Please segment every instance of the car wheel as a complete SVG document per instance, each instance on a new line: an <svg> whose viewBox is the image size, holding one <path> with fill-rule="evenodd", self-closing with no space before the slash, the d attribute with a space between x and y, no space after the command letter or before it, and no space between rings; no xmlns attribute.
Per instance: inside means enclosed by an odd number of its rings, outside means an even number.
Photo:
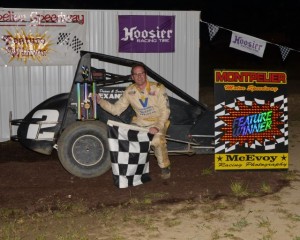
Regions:
<svg viewBox="0 0 300 240"><path fill-rule="evenodd" d="M84 122L75 122L64 130L58 140L58 156L61 163L67 171L76 176L83 178L90 178L100 176L109 170L111 166L107 135L107 128L105 124L99 121L86 121Z"/></svg>

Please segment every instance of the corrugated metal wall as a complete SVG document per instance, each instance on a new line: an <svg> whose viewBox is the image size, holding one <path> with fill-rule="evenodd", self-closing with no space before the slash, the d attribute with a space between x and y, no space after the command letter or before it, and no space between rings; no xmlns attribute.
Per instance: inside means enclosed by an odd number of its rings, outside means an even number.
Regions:
<svg viewBox="0 0 300 240"><path fill-rule="evenodd" d="M163 11L95 10L88 10L87 32L89 41L87 50L127 58L144 62L149 67L193 97L199 100L199 29L200 11ZM9 112L12 111L13 115L13 119L22 118L32 109L44 100L59 93L66 92L70 90L76 68L76 65L72 66L43 66L21 67L0 67L1 78L0 97L0 109L1 113L0 128L0 141L4 141L9 140L10 135L9 128ZM175 53L148 53L144 54L140 53L118 53L118 15L175 15ZM110 65L103 66L107 71L122 74L128 74L128 69L117 66Z"/></svg>

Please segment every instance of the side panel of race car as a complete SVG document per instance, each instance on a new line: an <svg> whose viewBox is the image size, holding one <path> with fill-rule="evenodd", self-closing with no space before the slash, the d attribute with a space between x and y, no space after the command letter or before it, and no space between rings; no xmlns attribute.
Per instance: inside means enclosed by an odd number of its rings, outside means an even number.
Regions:
<svg viewBox="0 0 300 240"><path fill-rule="evenodd" d="M64 93L52 97L46 100L33 109L22 121L20 121L17 133L16 139L24 146L32 150L43 154L50 155L53 149L53 145L55 144L61 124L67 105L68 97L68 93ZM14 121L11 122L14 124Z"/></svg>

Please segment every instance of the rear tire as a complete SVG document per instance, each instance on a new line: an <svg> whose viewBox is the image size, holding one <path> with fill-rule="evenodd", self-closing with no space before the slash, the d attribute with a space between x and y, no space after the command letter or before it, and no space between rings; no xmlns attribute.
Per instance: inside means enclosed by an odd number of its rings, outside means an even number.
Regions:
<svg viewBox="0 0 300 240"><path fill-rule="evenodd" d="M75 122L64 130L58 140L58 156L61 163L67 171L76 176L83 178L90 178L99 176L105 173L111 168L110 155L107 136L107 126L103 123L99 121L87 121L83 122Z"/></svg>

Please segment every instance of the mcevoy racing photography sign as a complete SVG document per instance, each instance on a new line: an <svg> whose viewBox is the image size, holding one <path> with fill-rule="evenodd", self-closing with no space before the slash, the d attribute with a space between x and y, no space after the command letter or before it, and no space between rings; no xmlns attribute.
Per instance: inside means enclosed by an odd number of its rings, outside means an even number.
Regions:
<svg viewBox="0 0 300 240"><path fill-rule="evenodd" d="M119 15L119 52L144 53L175 52L175 16L165 16L143 15Z"/></svg>
<svg viewBox="0 0 300 240"><path fill-rule="evenodd" d="M263 169L288 169L288 125L287 76L285 72L267 71L250 71L228 70L215 70L214 74L215 92L215 170L222 170Z"/></svg>
<svg viewBox="0 0 300 240"><path fill-rule="evenodd" d="M82 11L75 11L37 10L16 10L2 9L0 12L0 65L17 65L21 66L30 65L61 65L74 64L79 60L79 51L85 48L86 40L86 12Z"/></svg>

